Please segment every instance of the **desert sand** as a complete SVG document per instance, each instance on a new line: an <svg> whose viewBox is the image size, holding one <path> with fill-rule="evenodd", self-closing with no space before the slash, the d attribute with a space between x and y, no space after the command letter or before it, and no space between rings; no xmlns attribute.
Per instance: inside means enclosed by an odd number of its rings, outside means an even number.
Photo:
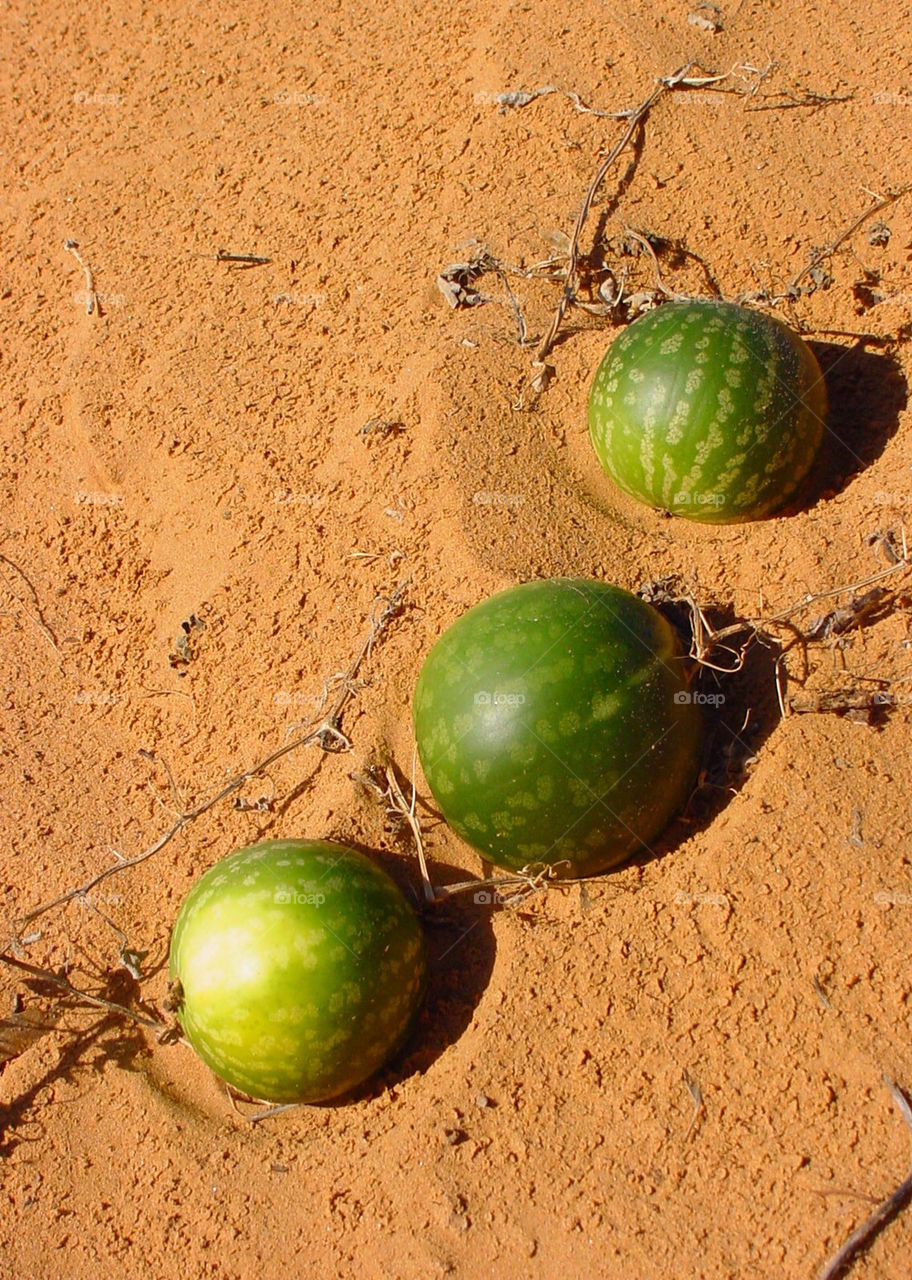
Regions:
<svg viewBox="0 0 912 1280"><path fill-rule="evenodd" d="M191 6L172 13L132 3L12 5L2 16L2 271L0 631L3 652L1 901L7 954L152 1019L166 1018L168 932L188 887L221 856L262 836L330 836L372 851L421 906L415 842L370 783L388 763L412 778L411 692L422 659L449 622L492 591L539 575L589 575L629 588L673 576L719 621L768 615L889 568L911 508L912 198L859 225L792 298L780 296L813 255L909 178L912 138L908 3L719 3L719 22L691 3L507 3ZM45 1027L6 1062L0 1077L0 1274L13 1280L431 1277L777 1280L811 1276L908 1173L910 1135L883 1081L912 1089L909 578L899 565L885 609L789 658L789 695L891 689L881 714L780 714L768 662L751 669L716 737L714 782L656 852L588 885L553 886L496 908L465 895L425 912L433 975L427 1006L407 1051L353 1100L283 1112L256 1123L189 1049L111 1010L79 1003L0 964L0 1016L25 1008ZM831 402L825 474L809 501L764 522L717 527L663 517L619 493L601 472L588 441L585 406L593 371L626 315L570 307L551 355L551 385L533 393L534 355L559 299L569 237L593 173L624 127L616 118L684 64L724 80L666 93L598 191L581 239L641 291L655 289L654 266L626 229L653 237L671 291L767 298L819 353ZM339 723L350 749L301 746L186 825L150 857L24 924L29 912L150 848L174 823L322 714L383 603L396 593L401 606L365 657ZM435 884L491 874L443 822L418 770L416 808ZM912 1266L912 1213L889 1224L851 1268L858 1280L907 1280ZM453 309L435 280L482 247L520 273L477 280L490 302ZM850 599L843 592L800 613L801 625Z"/></svg>

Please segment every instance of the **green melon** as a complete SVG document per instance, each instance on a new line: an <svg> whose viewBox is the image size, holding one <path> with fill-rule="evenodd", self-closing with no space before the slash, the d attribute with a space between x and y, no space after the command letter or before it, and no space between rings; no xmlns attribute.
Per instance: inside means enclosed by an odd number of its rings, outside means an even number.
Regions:
<svg viewBox="0 0 912 1280"><path fill-rule="evenodd" d="M723 523L757 519L772 514L796 495L814 462L822 440L827 406L824 380L815 356L801 338L778 318L736 304L706 300L672 301L634 320L614 341L596 371L589 398L589 433L601 466L620 488L649 505L699 521Z"/></svg>
<svg viewBox="0 0 912 1280"><path fill-rule="evenodd" d="M529 582L494 595L469 610L442 635L425 660L414 691L413 712L417 745L425 777L447 821L463 839L500 867L552 866L561 875L593 875L649 849L690 793L699 764L702 718L689 690L689 667L674 629L655 608L621 588L585 579L560 578Z"/></svg>
<svg viewBox="0 0 912 1280"><path fill-rule="evenodd" d="M423 934L415 913L389 875L362 853L334 842L318 840L269 840L237 851L218 862L198 880L180 907L170 945L170 976L180 982L178 1015L184 1034L198 1054L224 1081L256 1099L274 1102L312 1102L332 1098L361 1084L395 1053L407 1035L423 995L426 971Z"/></svg>

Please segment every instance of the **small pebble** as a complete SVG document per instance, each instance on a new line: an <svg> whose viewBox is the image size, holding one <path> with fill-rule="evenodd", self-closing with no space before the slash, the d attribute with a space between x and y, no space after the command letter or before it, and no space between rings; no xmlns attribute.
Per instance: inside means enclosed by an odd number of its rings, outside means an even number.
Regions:
<svg viewBox="0 0 912 1280"><path fill-rule="evenodd" d="M479 1093L476 1097L475 1102L477 1107L484 1109L491 1106L491 1100L483 1093Z"/></svg>

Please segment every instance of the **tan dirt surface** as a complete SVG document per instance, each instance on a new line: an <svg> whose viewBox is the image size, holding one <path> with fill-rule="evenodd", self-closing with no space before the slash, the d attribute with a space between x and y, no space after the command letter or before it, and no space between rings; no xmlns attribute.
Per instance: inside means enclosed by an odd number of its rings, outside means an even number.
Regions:
<svg viewBox="0 0 912 1280"><path fill-rule="evenodd" d="M281 744L289 726L316 716L323 685L359 651L374 600L407 580L406 607L376 642L342 722L351 752L303 747L191 824L148 860L21 928L20 958L114 999L162 1010L169 931L186 890L219 857L262 836L333 836L372 850L418 898L414 846L355 775L388 758L409 778L413 678L436 636L488 592L543 574L593 575L630 588L674 573L723 616L749 617L869 576L887 563L868 535L900 528L912 502L907 382L912 375L912 198L885 210L889 243L870 244L866 224L825 264L833 283L778 309L818 344L833 406L825 482L797 511L754 525L711 527L663 517L618 494L598 469L585 428L588 383L615 329L610 320L573 309L551 358L557 375L543 396L527 392L535 344L521 347L508 305L450 310L434 281L476 239L510 265L540 263L566 240L595 167L622 127L556 93L501 111L496 94L555 86L603 112L635 107L659 78L692 59L740 93L667 94L599 193L582 245L624 234L617 217L672 242L661 268L678 291L779 292L819 247L912 173L911 5L721 1L721 32L690 23L691 3L389 3L155 7L11 2L2 13L0 632L3 653L1 898L6 936L24 913L149 847L186 810ZM427 927L435 974L426 1012L406 1053L354 1101L290 1111L255 1125L189 1049L96 1008L65 1008L2 965L0 1017L21 1002L58 1024L7 1063L0 1077L0 1275L9 1280L175 1280L190 1277L603 1277L607 1280L775 1280L809 1277L909 1171L909 1136L882 1079L912 1088L912 864L908 695L875 725L838 715L776 716L769 669L735 756L753 758L699 820L681 821L659 851L594 884L553 889L497 911L463 898ZM908 605L899 574L895 607L852 634L809 651L809 690L912 678ZM485 874L481 861L441 823L418 774L419 813L437 881ZM912 1212L886 1227L851 1273L860 1280L909 1280ZM547 330L560 285L511 276L532 338ZM102 314L86 314L84 277L68 238L92 272ZM138 985L118 963L122 940L145 955ZM214 259L219 248L270 259L247 269ZM629 258L640 288L653 284L650 264ZM490 274L477 286L503 300L503 283ZM361 433L377 417L399 429Z"/></svg>

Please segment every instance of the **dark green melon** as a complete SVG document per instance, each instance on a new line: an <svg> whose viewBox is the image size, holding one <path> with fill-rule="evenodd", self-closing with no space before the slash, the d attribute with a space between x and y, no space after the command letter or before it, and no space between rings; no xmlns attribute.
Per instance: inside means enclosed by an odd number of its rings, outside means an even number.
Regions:
<svg viewBox="0 0 912 1280"><path fill-rule="evenodd" d="M815 356L801 338L778 318L736 304L706 300L672 301L636 319L616 337L595 374L589 398L589 434L602 467L623 490L649 505L696 520L721 523L758 519L773 513L795 496L814 462L822 440L827 403L824 380Z"/></svg>
<svg viewBox="0 0 912 1280"><path fill-rule="evenodd" d="M407 1035L424 993L426 966L423 934L415 913L391 878L365 855L348 847L322 840L269 840L237 851L218 862L198 880L180 907L170 945L170 976L181 984L178 1015L184 1034L197 1053L222 1079L253 1098L273 1102L314 1102L338 1096L366 1080L396 1052Z"/></svg>
<svg viewBox="0 0 912 1280"><path fill-rule="evenodd" d="M689 667L674 629L656 609L625 590L598 581L562 578L529 582L494 595L466 612L437 641L422 667L414 693L413 710L417 746L426 779L446 819L464 840L500 867L514 869L550 864L562 875L593 875L649 849L688 796L698 770L702 719L688 688Z"/></svg>

